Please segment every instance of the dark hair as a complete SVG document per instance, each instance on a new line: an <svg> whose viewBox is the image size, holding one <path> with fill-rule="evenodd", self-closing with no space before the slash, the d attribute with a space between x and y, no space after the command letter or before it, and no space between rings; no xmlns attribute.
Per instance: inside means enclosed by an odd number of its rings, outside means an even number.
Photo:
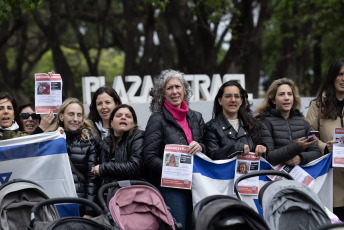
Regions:
<svg viewBox="0 0 344 230"><path fill-rule="evenodd" d="M23 111L22 110L28 107L30 107L34 112L35 110L35 106L31 103L27 103L29 104L25 104L18 107L18 112L19 114Z"/></svg>
<svg viewBox="0 0 344 230"><path fill-rule="evenodd" d="M96 122L100 121L101 119L101 118L97 110L97 106L96 103L97 97L101 94L106 93L113 98L115 104L117 105L121 105L122 103L122 102L119 96L115 90L111 87L107 86L103 86L99 88L98 88L95 93L92 99L89 109L90 110L89 113L88 117L91 121Z"/></svg>
<svg viewBox="0 0 344 230"><path fill-rule="evenodd" d="M19 123L19 116L17 104L14 98L7 92L1 92L0 95L0 100L4 99L8 99L11 103L14 111L14 121L16 121L19 126L19 129L22 130L22 125L20 121Z"/></svg>
<svg viewBox="0 0 344 230"><path fill-rule="evenodd" d="M255 118L246 111L245 107L245 99L246 101L245 95L247 95L247 93L242 87L239 83L233 80L232 80L225 82L219 89L217 94L214 100L213 112L212 117L214 120L220 113L224 112L222 107L219 103L219 99L222 98L225 88L229 86L235 86L239 89L240 93L240 96L242 100L242 103L238 111L238 116L243 122L246 130L253 141L254 143L259 144L261 141L261 133L263 129L263 127L261 123Z"/></svg>
<svg viewBox="0 0 344 230"><path fill-rule="evenodd" d="M122 105L117 106L112 112L110 116L109 123L109 132L112 142L112 153L118 147L118 143L120 142L122 138L115 137L113 128L111 127L111 123L117 111L122 108L126 108L131 112L134 122L134 127L129 130L126 138L129 139L138 128L137 123L137 116L135 110L130 105L124 104L120 104Z"/></svg>
<svg viewBox="0 0 344 230"><path fill-rule="evenodd" d="M321 107L321 117L327 119L331 119L335 120L337 118L338 114L338 108L337 103L336 92L334 84L339 73L344 66L344 58L340 58L331 64L328 70L327 76L323 81L321 89L318 93L318 95L315 100L316 100L316 104L320 109Z"/></svg>

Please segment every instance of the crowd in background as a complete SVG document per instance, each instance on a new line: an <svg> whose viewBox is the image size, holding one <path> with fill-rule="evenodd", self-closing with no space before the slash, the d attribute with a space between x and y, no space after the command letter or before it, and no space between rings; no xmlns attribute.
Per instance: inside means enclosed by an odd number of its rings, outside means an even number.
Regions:
<svg viewBox="0 0 344 230"><path fill-rule="evenodd" d="M122 104L121 99L113 88L105 86L99 88L94 94L87 117L83 105L77 98L65 98L56 115L50 113L43 116L36 114L33 104L28 104L18 107L12 96L6 92L0 93L0 140L53 131L58 131L66 134L66 143L77 195L95 202L98 188L102 185L115 180L130 179L139 179L146 180L158 188L176 220L186 229L192 229L192 195L190 190L169 188L160 186L165 144L188 145L190 155L200 151L213 160L233 158L239 154L247 154L251 152L263 157L273 165L284 163L288 165L302 165L332 152L334 127L343 127L344 87L344 59L340 58L332 64L315 100L311 102L306 118L300 112L300 96L297 87L293 81L287 78L276 79L268 89L263 103L253 112L250 108L250 103L247 98L247 93L237 81L226 81L220 88L214 100L212 119L205 123L200 112L189 109L189 102L192 95L192 90L183 73L173 70L165 70L161 72L150 92L152 99L150 105L151 115L144 131L137 126L137 114L130 105ZM334 168L333 199L334 213L344 221L344 168ZM319 141L307 139L312 129L320 132ZM85 207L80 207L81 216L90 217L94 214ZM175 164L175 159L170 158L168 164Z"/></svg>

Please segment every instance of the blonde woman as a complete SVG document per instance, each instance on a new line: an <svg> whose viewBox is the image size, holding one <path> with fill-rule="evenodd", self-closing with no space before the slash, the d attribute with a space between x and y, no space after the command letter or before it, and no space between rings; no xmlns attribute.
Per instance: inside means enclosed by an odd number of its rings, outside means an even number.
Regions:
<svg viewBox="0 0 344 230"><path fill-rule="evenodd" d="M260 107L256 109L257 118L261 120L265 126L262 141L268 146L267 160L273 165L284 163L290 165L299 165L305 164L317 158L321 157L321 152L317 145L316 140L308 140L307 136L310 134L311 128L310 124L305 120L303 115L299 110L301 106L300 95L299 97L298 89L292 80L285 78L281 78L273 82L267 91L265 99Z"/></svg>
<svg viewBox="0 0 344 230"><path fill-rule="evenodd" d="M48 128L47 132L56 130L60 128L63 128L66 135L66 139L67 151L70 158L74 182L78 197L85 198L95 202L95 200L97 193L98 182L95 175L91 171L94 166L98 164L97 142L94 138L96 134L90 121L85 116L83 104L77 98L67 98L62 104L58 112L57 117L53 124ZM80 206L80 212L81 216L88 217L92 216L92 210L88 207Z"/></svg>

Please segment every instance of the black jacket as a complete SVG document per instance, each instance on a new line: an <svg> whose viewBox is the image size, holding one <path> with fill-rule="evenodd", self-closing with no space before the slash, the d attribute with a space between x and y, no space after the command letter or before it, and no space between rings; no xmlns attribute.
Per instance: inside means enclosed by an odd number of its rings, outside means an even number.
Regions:
<svg viewBox="0 0 344 230"><path fill-rule="evenodd" d="M204 143L207 149L207 154L210 158L215 160L233 158L239 153L243 152L245 143L249 146L251 152L255 152L256 145L248 135L242 120L239 119L239 127L238 132L233 128L227 119L222 112L215 118L206 123L205 127L204 138Z"/></svg>
<svg viewBox="0 0 344 230"><path fill-rule="evenodd" d="M279 110L275 109L270 109L272 110L267 111L262 114L257 116L263 123L265 127L263 133L263 141L268 147L267 159L272 165L276 165L287 161L298 155L300 156L301 160L301 165L309 162L320 157L321 157L321 152L316 143L304 150L298 145L297 141L299 138L308 136L311 130L310 124L306 121L301 113L297 110L291 110L289 117L286 119L282 116Z"/></svg>
<svg viewBox="0 0 344 230"><path fill-rule="evenodd" d="M163 106L161 112L157 112L151 115L148 121L145 132L144 145L144 150L143 154L144 158L145 168L150 177L150 181L155 185L159 185L161 180L162 164L164 149L166 144L172 144L185 145L187 138L182 128L173 117L171 113ZM205 147L203 143L203 133L204 121L202 117L201 113L193 111L189 109L186 117L193 136L193 140L199 143L205 154ZM183 136L182 140L179 139ZM177 134L178 131L181 134Z"/></svg>
<svg viewBox="0 0 344 230"><path fill-rule="evenodd" d="M76 131L65 131L66 137L67 151L71 161L75 167L85 178L85 181L80 177L72 170L74 182L76 190L78 197L85 198L91 201L95 202L97 194L98 182L96 177L91 171L92 167L96 166L98 163L98 155L96 149L97 143L89 131L90 140L81 140L81 128ZM84 214L92 215L92 208L86 207L85 213L83 213L83 209L81 207L81 214Z"/></svg>
<svg viewBox="0 0 344 230"><path fill-rule="evenodd" d="M130 138L127 138L129 132L125 132L122 137L122 138L113 154L111 154L112 142L110 135L103 140L104 144L101 145L101 163L99 169L100 174L102 179L102 184L111 182L115 180L132 179L138 179L141 175L141 170L143 166L143 161L142 156L143 148L144 132L140 130L136 130Z"/></svg>

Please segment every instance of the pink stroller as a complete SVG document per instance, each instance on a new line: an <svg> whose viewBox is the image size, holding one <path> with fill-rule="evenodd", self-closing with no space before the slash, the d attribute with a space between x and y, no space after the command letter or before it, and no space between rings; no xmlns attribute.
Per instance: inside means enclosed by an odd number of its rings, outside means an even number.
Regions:
<svg viewBox="0 0 344 230"><path fill-rule="evenodd" d="M147 182L131 180L132 181L127 180L123 181L117 181L104 185L99 189L98 196L99 201L105 212L110 213L115 223L122 229L177 229L181 228L180 224L176 223L175 222L159 191L154 186ZM107 191L107 203L105 203L104 196L104 191Z"/></svg>

